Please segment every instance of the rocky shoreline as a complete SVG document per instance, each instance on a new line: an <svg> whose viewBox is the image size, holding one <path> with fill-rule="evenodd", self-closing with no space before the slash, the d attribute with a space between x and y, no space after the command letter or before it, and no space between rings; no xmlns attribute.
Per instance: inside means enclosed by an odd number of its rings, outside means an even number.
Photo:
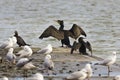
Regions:
<svg viewBox="0 0 120 80"><path fill-rule="evenodd" d="M95 56L92 57L90 56L81 55L76 52L74 54L70 54L70 49L68 48L63 48L59 47L61 48L53 48L53 52L51 54L53 62L54 60L55 65L54 74L49 75L49 76L44 72L43 67L44 54L39 54L35 52L41 48L32 48L34 53L33 54L30 58L34 58L34 60L32 61L35 66L39 67L39 69L37 69L29 70L27 74L29 76L27 77L26 78L26 79L33 74L38 72L42 73L45 77L45 80L64 80L65 77L71 73L75 71L77 71L84 67L86 65L84 64L95 62L99 60L101 60L103 59ZM107 77L107 71L105 66L92 66L93 70L93 75L91 79L92 80L112 80L115 75L120 74L120 70L119 66L114 65L110 68L112 68L112 72L110 73L110 77ZM4 76L16 78L17 77L21 77L22 79L24 75L23 72L25 71L16 69L16 66L14 65L7 67L5 66L8 64L6 61L2 63L0 63L0 77ZM0 56L6 56L4 55L8 52L4 50L1 50L0 52ZM14 53L18 52L21 48L16 48L18 49L15 49Z"/></svg>

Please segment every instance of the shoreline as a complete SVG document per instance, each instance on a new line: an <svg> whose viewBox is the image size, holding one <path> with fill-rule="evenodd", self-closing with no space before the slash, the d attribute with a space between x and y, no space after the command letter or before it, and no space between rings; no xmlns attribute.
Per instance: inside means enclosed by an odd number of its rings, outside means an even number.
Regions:
<svg viewBox="0 0 120 80"><path fill-rule="evenodd" d="M53 52L51 53L50 53L55 64L55 70L54 70L56 74L57 75L52 75L50 76L46 75L46 73L44 73L44 71L36 69L37 70L29 70L28 72L28 76L30 76L35 73L39 72L43 74L46 77L46 79L45 80L49 80L47 77L51 78L51 76L54 76L55 79L55 77L58 78L60 76L61 79L59 80L63 80L61 75L66 75L62 77L64 78L67 74L68 75L73 72L76 71L77 71L84 67L86 63L95 62L101 60L102 60L102 58L95 56L92 57L84 55L79 55L79 53L75 52L73 53L75 54L70 54L70 48L63 48L59 47L61 48L56 47L58 48L53 48ZM114 70L114 72L111 72L110 77L108 78L104 77L107 76L106 73L106 67L104 66L93 66L93 69L94 73L91 79L94 80L101 80L102 77L102 80L112 80L115 75L115 70L118 75L120 71L120 70L117 66L113 65L112 66L112 70ZM1 64L0 69L0 74L1 72L0 76L3 77L1 76L17 77L24 77L22 76L23 74L23 70L17 70L13 68L8 69L8 71L5 70L5 64ZM42 63L43 65L44 56L46 55L42 54L39 54L35 52L41 49L39 48L32 48L33 52L33 55L29 58L34 58L34 60L32 62L34 65L40 68L44 68L43 67ZM20 48L16 48L14 52L15 53L22 49ZM3 51L1 52L0 50L0 55L4 52L5 55L5 52ZM95 68L99 68L99 71L95 70ZM15 75L10 73L13 71L14 71ZM97 73L100 71L101 71L101 73ZM56 79L54 80L58 80L60 79ZM15 67L15 65L12 66ZM101 74L101 76L98 75Z"/></svg>

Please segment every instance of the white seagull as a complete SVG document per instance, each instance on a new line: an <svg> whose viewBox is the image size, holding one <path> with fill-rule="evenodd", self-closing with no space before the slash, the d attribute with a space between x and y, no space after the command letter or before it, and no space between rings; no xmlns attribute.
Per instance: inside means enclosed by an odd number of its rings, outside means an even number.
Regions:
<svg viewBox="0 0 120 80"><path fill-rule="evenodd" d="M84 68L79 71L74 72L68 76L67 77L66 79L68 80L71 79L69 80L73 79L82 80L89 78L88 79L92 76L92 69L90 64L86 64L85 68Z"/></svg>
<svg viewBox="0 0 120 80"><path fill-rule="evenodd" d="M33 52L31 48L29 46L25 45L22 50L21 50L17 53L16 54L21 56L18 57L22 58L20 57L27 57L31 56Z"/></svg>
<svg viewBox="0 0 120 80"><path fill-rule="evenodd" d="M95 63L95 65L99 65L108 66L108 76L110 71L110 66L116 62L116 53L117 52L113 51L112 55L108 57L102 61L101 61L97 63Z"/></svg>
<svg viewBox="0 0 120 80"><path fill-rule="evenodd" d="M33 75L30 79L31 80L44 80L44 76L40 73L37 73Z"/></svg>
<svg viewBox="0 0 120 80"><path fill-rule="evenodd" d="M120 75L116 75L113 80L120 80Z"/></svg>
<svg viewBox="0 0 120 80"><path fill-rule="evenodd" d="M50 44L48 44L47 47L44 48L36 52L38 53L42 53L47 54L51 53L53 49L52 50L52 45Z"/></svg>
<svg viewBox="0 0 120 80"><path fill-rule="evenodd" d="M86 69L82 69L82 70L71 73L73 74L68 75L66 79L69 80L73 80L71 79L78 80L83 80L87 78L87 73Z"/></svg>
<svg viewBox="0 0 120 80"><path fill-rule="evenodd" d="M12 38L9 38L9 39L1 44L0 49L8 49L12 47L13 47L13 43Z"/></svg>
<svg viewBox="0 0 120 80"><path fill-rule="evenodd" d="M16 37L12 36L11 38L14 45L15 43L16 45L17 41Z"/></svg>
<svg viewBox="0 0 120 80"><path fill-rule="evenodd" d="M54 63L51 58L51 56L52 55L48 54L45 56L44 63L43 62L44 66L48 73L49 75L49 70L53 70L54 68Z"/></svg>
<svg viewBox="0 0 120 80"><path fill-rule="evenodd" d="M25 76L27 76L27 71L31 69L35 69L37 67L33 65L31 61L34 59L22 58L16 63L16 65L19 69L23 69L24 71Z"/></svg>
<svg viewBox="0 0 120 80"><path fill-rule="evenodd" d="M9 61L11 63L15 64L15 63L16 59L15 61L16 57L16 56L13 52L14 49L12 48L11 47L8 51L8 52L6 56L7 61Z"/></svg>
<svg viewBox="0 0 120 80"><path fill-rule="evenodd" d="M88 64L90 63L86 64L84 69L88 70L87 71L87 78L89 79L92 75L93 72L90 64Z"/></svg>

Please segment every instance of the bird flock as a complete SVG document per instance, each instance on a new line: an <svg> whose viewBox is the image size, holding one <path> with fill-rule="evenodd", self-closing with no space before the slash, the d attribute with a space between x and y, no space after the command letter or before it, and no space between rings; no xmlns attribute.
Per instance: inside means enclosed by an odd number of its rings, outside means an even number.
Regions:
<svg viewBox="0 0 120 80"><path fill-rule="evenodd" d="M0 45L0 50L7 50L6 56L2 56L1 58L0 56L1 61L3 57L5 57L6 61L8 62L8 66L6 66L6 70L10 65L16 65L14 66L18 69L24 70L24 73L26 77L27 75L27 71L32 69L36 69L40 68L36 66L31 62L35 59L29 57L33 55L33 51L31 47L30 47L31 45L26 43L21 36L19 36L17 31L15 31L13 36L9 38ZM62 48L65 45L71 49L70 52L71 55L72 53L73 55L74 51L79 50L79 53L83 55L89 55L86 50L87 48L90 52L92 57L92 47L89 41L84 41L85 38L87 36L85 32L81 27L76 24L73 24L72 28L69 30L64 30L64 21L62 20L58 20L56 21L60 26L59 30L58 30L52 25L51 25L40 35L39 39L48 38L50 36L51 36L58 39L59 40L61 40ZM52 54L53 49L51 44L48 44L45 48L41 49L36 52L38 54L45 54L44 60L43 61L43 65L47 75L54 74L55 63L54 62L52 59L51 52ZM90 80L91 76L92 78L93 72L92 65L89 63L87 63L84 68L83 67L80 71L76 71L72 73L65 77L66 80L73 80L71 79L78 80L83 80L87 79ZM114 51L111 56L107 58L102 61L100 61L94 64L94 66L96 65L100 65L107 66L108 68L108 76L110 72L110 66L114 64L116 61L117 55L116 57L116 52ZM29 77L33 80L44 80L44 76L40 73L37 73ZM14 50L16 48L15 44L16 45L17 43L20 48L22 49L15 53ZM76 40L73 42L73 45L70 44L70 40L69 37L70 37L74 39ZM118 75L116 76L115 76L114 80L120 80L120 76ZM9 79L5 76L4 75L3 80L7 80ZM81 37L81 35L85 36L85 37ZM76 39L78 39L78 41L77 43Z"/></svg>

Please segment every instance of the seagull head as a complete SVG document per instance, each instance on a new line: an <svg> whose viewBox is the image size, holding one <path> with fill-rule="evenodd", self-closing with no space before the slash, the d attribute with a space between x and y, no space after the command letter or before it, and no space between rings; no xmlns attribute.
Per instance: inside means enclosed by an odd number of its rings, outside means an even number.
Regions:
<svg viewBox="0 0 120 80"><path fill-rule="evenodd" d="M3 76L3 80L7 80L9 79L5 76Z"/></svg>
<svg viewBox="0 0 120 80"><path fill-rule="evenodd" d="M113 55L116 55L116 51L113 51Z"/></svg>
<svg viewBox="0 0 120 80"><path fill-rule="evenodd" d="M85 67L87 68L91 68L91 64L88 63L88 65L87 63Z"/></svg>
<svg viewBox="0 0 120 80"><path fill-rule="evenodd" d="M9 52L13 52L13 50L15 49L11 48L10 47Z"/></svg>
<svg viewBox="0 0 120 80"><path fill-rule="evenodd" d="M50 44L48 44L48 47L52 47L52 45Z"/></svg>
<svg viewBox="0 0 120 80"><path fill-rule="evenodd" d="M48 53L45 57L45 59L51 59L51 55L49 54Z"/></svg>

